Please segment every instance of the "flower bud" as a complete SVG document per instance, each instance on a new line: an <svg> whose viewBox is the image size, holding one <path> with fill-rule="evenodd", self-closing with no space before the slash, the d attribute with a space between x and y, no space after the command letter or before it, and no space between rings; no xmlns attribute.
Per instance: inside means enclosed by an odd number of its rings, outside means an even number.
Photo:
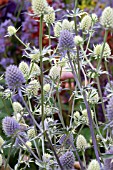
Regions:
<svg viewBox="0 0 113 170"><path fill-rule="evenodd" d="M92 160L89 165L88 168L88 170L100 170L100 168L99 164L97 160Z"/></svg>
<svg viewBox="0 0 113 170"><path fill-rule="evenodd" d="M8 26L8 29L7 29L9 36L11 36L15 34L16 34L17 31L14 26Z"/></svg>
<svg viewBox="0 0 113 170"><path fill-rule="evenodd" d="M78 135L76 143L77 148L81 150L84 150L87 146L87 142L84 136L82 135Z"/></svg>

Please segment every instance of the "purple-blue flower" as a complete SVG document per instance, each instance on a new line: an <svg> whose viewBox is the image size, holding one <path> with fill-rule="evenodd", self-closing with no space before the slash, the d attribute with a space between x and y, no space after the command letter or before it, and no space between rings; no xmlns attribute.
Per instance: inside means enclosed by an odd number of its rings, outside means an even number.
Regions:
<svg viewBox="0 0 113 170"><path fill-rule="evenodd" d="M65 50L69 51L73 49L75 45L74 46L74 41L73 34L67 30L62 30L64 31L61 31L59 39L59 45L58 43L59 49L64 50Z"/></svg>
<svg viewBox="0 0 113 170"><path fill-rule="evenodd" d="M22 85L25 81L23 74L18 67L14 65L11 65L7 67L5 77L6 82L9 88L9 89L13 89L21 87Z"/></svg>
<svg viewBox="0 0 113 170"><path fill-rule="evenodd" d="M66 144L67 147L67 145L70 146L73 142L73 134L68 135L64 134L64 136L63 134L59 140L59 143L62 144Z"/></svg>
<svg viewBox="0 0 113 170"><path fill-rule="evenodd" d="M66 152L66 153L61 156L60 156L59 160L60 159L61 164L65 170L72 170L74 166L75 158L73 152L69 151Z"/></svg>
<svg viewBox="0 0 113 170"><path fill-rule="evenodd" d="M3 130L7 136L11 136L12 135L18 130L20 130L20 126L18 122L12 117L7 116L7 117L4 118L2 122L2 126Z"/></svg>

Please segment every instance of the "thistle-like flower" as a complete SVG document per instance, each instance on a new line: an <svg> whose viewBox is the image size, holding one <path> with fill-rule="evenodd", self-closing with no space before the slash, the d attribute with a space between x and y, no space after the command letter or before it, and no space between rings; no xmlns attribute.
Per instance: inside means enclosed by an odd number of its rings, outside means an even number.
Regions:
<svg viewBox="0 0 113 170"><path fill-rule="evenodd" d="M66 152L66 153L61 156L60 155L59 161L60 159L61 164L65 170L72 170L72 169L74 166L75 158L73 152L69 151Z"/></svg>
<svg viewBox="0 0 113 170"><path fill-rule="evenodd" d="M54 35L55 37L59 37L60 35L61 29L62 31L62 26L61 22L56 22L54 28Z"/></svg>
<svg viewBox="0 0 113 170"><path fill-rule="evenodd" d="M23 74L25 78L28 76L29 72L29 67L27 63L23 61L19 64L19 68Z"/></svg>
<svg viewBox="0 0 113 170"><path fill-rule="evenodd" d="M39 88L40 90L40 83L36 80L32 80L31 82L30 80L30 84L29 82L27 89L26 87L26 91L29 95L33 96L36 96L38 93Z"/></svg>
<svg viewBox="0 0 113 170"><path fill-rule="evenodd" d="M77 148L81 150L85 150L85 149L87 146L87 142L84 136L82 135L78 135L76 142L76 144Z"/></svg>
<svg viewBox="0 0 113 170"><path fill-rule="evenodd" d="M18 66L13 65L11 65L7 67L5 77L6 82L10 90L11 89L12 90L13 89L21 87L23 83L25 83L24 75L23 74L20 70L20 69L16 67Z"/></svg>
<svg viewBox="0 0 113 170"><path fill-rule="evenodd" d="M43 88L46 93L47 91L47 94L50 90L50 88L51 88L49 83L45 84Z"/></svg>
<svg viewBox="0 0 113 170"><path fill-rule="evenodd" d="M71 31L72 30L70 22L66 19L64 19L62 23L62 30L66 30Z"/></svg>
<svg viewBox="0 0 113 170"><path fill-rule="evenodd" d="M12 135L18 130L20 130L20 126L16 120L12 117L7 116L7 117L4 118L2 122L2 126L3 130L7 136L11 136Z"/></svg>
<svg viewBox="0 0 113 170"><path fill-rule="evenodd" d="M88 168L88 170L100 170L100 168L99 164L97 160L92 160L89 165Z"/></svg>
<svg viewBox="0 0 113 170"><path fill-rule="evenodd" d="M27 131L27 132L29 139L31 139L35 137L36 135L35 129L33 128L32 128Z"/></svg>
<svg viewBox="0 0 113 170"><path fill-rule="evenodd" d="M13 109L15 113L20 113L24 110L23 109L22 105L18 102L13 102L12 107L13 105Z"/></svg>
<svg viewBox="0 0 113 170"><path fill-rule="evenodd" d="M111 54L111 50L109 44L107 43L105 43L104 51L103 52L103 56L104 58L108 58ZM103 47L103 44L102 45Z"/></svg>
<svg viewBox="0 0 113 170"><path fill-rule="evenodd" d="M44 15L44 19L46 23L51 24L53 24L55 20L55 12L53 8L53 7L48 6L47 9L47 14Z"/></svg>
<svg viewBox="0 0 113 170"><path fill-rule="evenodd" d="M83 44L84 42L83 38L82 37L78 35L79 36L75 36L74 39L74 41L75 45L79 46Z"/></svg>
<svg viewBox="0 0 113 170"><path fill-rule="evenodd" d="M60 79L60 72L61 70L59 66L52 66L49 73L49 76L54 80Z"/></svg>
<svg viewBox="0 0 113 170"><path fill-rule="evenodd" d="M98 20L98 16L94 13L93 12L91 16L93 23L96 23Z"/></svg>
<svg viewBox="0 0 113 170"><path fill-rule="evenodd" d="M112 158L108 158L104 159L104 170L113 170L113 163ZM113 147L111 147L107 152L106 150L106 154L110 154L113 155Z"/></svg>
<svg viewBox="0 0 113 170"><path fill-rule="evenodd" d="M73 140L73 134L67 135L65 134L61 136L59 140L59 142L62 146L62 144L66 144L66 146L69 145L67 146L71 146L73 142L74 138Z"/></svg>
<svg viewBox="0 0 113 170"><path fill-rule="evenodd" d="M2 137L0 135L0 149L2 145L3 145L4 141Z"/></svg>
<svg viewBox="0 0 113 170"><path fill-rule="evenodd" d="M0 168L2 166L2 162L3 162L1 153L0 156Z"/></svg>
<svg viewBox="0 0 113 170"><path fill-rule="evenodd" d="M11 36L15 34L16 34L17 31L14 26L8 26L7 32L8 30L8 35Z"/></svg>
<svg viewBox="0 0 113 170"><path fill-rule="evenodd" d="M46 0L32 0L32 8L35 15L40 16L44 14L45 12L46 14L46 10L48 6L48 4Z"/></svg>
<svg viewBox="0 0 113 170"><path fill-rule="evenodd" d="M101 20L100 21L102 26L107 29L113 28L113 9L110 7L106 7L102 13Z"/></svg>
<svg viewBox="0 0 113 170"><path fill-rule="evenodd" d="M64 50L69 51L70 51L75 47L74 42L74 38L72 34L72 33L67 30L63 30L63 32L62 30L59 38L59 44L58 45L61 50L66 51Z"/></svg>
<svg viewBox="0 0 113 170"><path fill-rule="evenodd" d="M113 118L113 95L109 100L107 106L106 105L107 117L110 122Z"/></svg>
<svg viewBox="0 0 113 170"><path fill-rule="evenodd" d="M99 58L101 54L102 49L102 45L101 44L97 44L94 48L94 54L96 58Z"/></svg>
<svg viewBox="0 0 113 170"><path fill-rule="evenodd" d="M82 20L80 25L82 29L82 30L87 31L90 29L92 20L90 16L91 15L87 15L85 16L84 16Z"/></svg>
<svg viewBox="0 0 113 170"><path fill-rule="evenodd" d="M88 115L87 113L87 109L84 109L82 112L82 118L83 122L85 122L88 126L89 122ZM94 117L94 113L92 109L91 112L92 120Z"/></svg>

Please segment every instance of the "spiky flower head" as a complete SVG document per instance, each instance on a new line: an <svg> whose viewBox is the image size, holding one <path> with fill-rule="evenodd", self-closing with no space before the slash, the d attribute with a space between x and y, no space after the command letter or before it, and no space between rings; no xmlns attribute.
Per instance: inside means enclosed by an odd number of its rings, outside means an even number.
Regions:
<svg viewBox="0 0 113 170"><path fill-rule="evenodd" d="M84 136L82 135L78 135L76 142L76 145L78 149L83 150L87 147L87 142Z"/></svg>
<svg viewBox="0 0 113 170"><path fill-rule="evenodd" d="M27 63L23 61L19 64L19 68L23 74L25 78L28 76L29 72L29 67Z"/></svg>
<svg viewBox="0 0 113 170"><path fill-rule="evenodd" d="M35 129L33 128L32 128L27 131L27 132L29 139L31 139L35 137L36 135Z"/></svg>
<svg viewBox="0 0 113 170"><path fill-rule="evenodd" d="M92 20L90 16L91 15L88 15L84 16L82 20L80 25L81 25L82 30L87 31L89 30L91 26Z"/></svg>
<svg viewBox="0 0 113 170"><path fill-rule="evenodd" d="M75 36L74 39L74 41L75 45L79 46L83 44L84 42L83 38L82 37L78 35L79 36Z"/></svg>
<svg viewBox="0 0 113 170"><path fill-rule="evenodd" d="M45 84L43 88L46 93L47 91L47 94L50 90L50 88L51 88L49 83Z"/></svg>
<svg viewBox="0 0 113 170"><path fill-rule="evenodd" d="M31 73L30 76L32 77L39 76L41 73L40 67L36 64L35 63L31 63L30 66Z"/></svg>
<svg viewBox="0 0 113 170"><path fill-rule="evenodd" d="M91 90L87 92L87 99L90 104L97 104L99 100L99 95L97 89L93 88Z"/></svg>
<svg viewBox="0 0 113 170"><path fill-rule="evenodd" d="M3 130L7 136L9 136L13 135L16 131L20 129L20 126L16 120L12 117L7 116L7 117L4 118L2 122L2 126Z"/></svg>
<svg viewBox="0 0 113 170"><path fill-rule="evenodd" d="M102 15L100 21L102 26L107 29L112 28L113 28L113 9L111 7L107 7L103 10Z"/></svg>
<svg viewBox="0 0 113 170"><path fill-rule="evenodd" d="M47 14L44 15L44 19L46 23L51 24L53 24L55 20L55 12L53 8L53 7L48 6L47 9Z"/></svg>
<svg viewBox="0 0 113 170"><path fill-rule="evenodd" d="M62 26L61 22L56 22L54 28L54 35L55 37L59 37L60 35L61 29L62 31Z"/></svg>
<svg viewBox="0 0 113 170"><path fill-rule="evenodd" d="M38 53L33 54L29 54L31 60L34 61L39 61L40 59L40 51L36 52Z"/></svg>
<svg viewBox="0 0 113 170"><path fill-rule="evenodd" d="M17 31L15 27L13 26L8 26L7 31L8 31L8 35L11 36L15 34L16 34Z"/></svg>
<svg viewBox="0 0 113 170"><path fill-rule="evenodd" d="M31 81L30 81L27 88L26 87L26 91L29 95L33 96L36 96L38 92L38 91L40 88L40 84L37 80L33 80Z"/></svg>
<svg viewBox="0 0 113 170"><path fill-rule="evenodd" d="M11 89L12 90L13 89L21 87L23 83L25 83L24 75L23 74L18 67L14 65L11 65L7 67L5 77L6 82L10 90Z"/></svg>
<svg viewBox="0 0 113 170"><path fill-rule="evenodd" d="M64 31L61 31L59 39L59 44L58 45L61 50L66 50L70 51L71 50L75 47L74 43L74 39L72 33L67 30L62 30Z"/></svg>
<svg viewBox="0 0 113 170"><path fill-rule="evenodd" d="M103 56L104 58L108 58L111 54L111 50L109 44L107 43L105 43L104 51L103 52ZM103 44L102 45L103 47Z"/></svg>
<svg viewBox="0 0 113 170"><path fill-rule="evenodd" d="M104 170L113 170L113 159L111 158L105 158L104 161ZM108 154L111 155L109 154L113 155L113 147L111 147L107 152L106 150L106 154Z"/></svg>
<svg viewBox="0 0 113 170"><path fill-rule="evenodd" d="M32 0L32 8L35 15L40 16L44 14L45 13L48 6L48 4L46 0Z"/></svg>
<svg viewBox="0 0 113 170"><path fill-rule="evenodd" d="M61 164L65 170L71 170L74 166L75 158L73 152L69 151L66 152L66 153L61 156L60 155L59 161L60 159Z"/></svg>
<svg viewBox="0 0 113 170"><path fill-rule="evenodd" d="M2 160L3 162L2 158L2 155L0 153L0 168L2 165Z"/></svg>
<svg viewBox="0 0 113 170"><path fill-rule="evenodd" d="M110 122L113 118L113 95L109 100L107 106L106 105L107 117Z"/></svg>
<svg viewBox="0 0 113 170"><path fill-rule="evenodd" d="M73 140L73 134L70 134L68 135L65 134L61 136L59 140L59 142L61 145L64 144L67 146L71 146L73 142L74 138Z"/></svg>
<svg viewBox="0 0 113 170"><path fill-rule="evenodd" d="M74 120L76 120L80 118L80 114L77 110L74 114Z"/></svg>
<svg viewBox="0 0 113 170"><path fill-rule="evenodd" d="M93 12L91 16L93 23L96 23L98 20L98 16L94 13Z"/></svg>
<svg viewBox="0 0 113 170"><path fill-rule="evenodd" d="M88 115L87 113L87 109L84 109L82 112L82 118L83 122L87 124L88 126L89 122ZM94 117L94 113L92 109L91 112L92 120Z"/></svg>
<svg viewBox="0 0 113 170"><path fill-rule="evenodd" d="M104 94L106 96L110 94L112 91L113 93L113 81L110 81L110 84L108 81L105 87Z"/></svg>
<svg viewBox="0 0 113 170"><path fill-rule="evenodd" d="M0 149L2 145L3 145L4 141L2 137L0 135Z"/></svg>
<svg viewBox="0 0 113 170"><path fill-rule="evenodd" d="M94 48L94 54L96 58L99 58L101 54L102 49L102 45L101 44L97 44Z"/></svg>
<svg viewBox="0 0 113 170"><path fill-rule="evenodd" d="M13 109L15 113L20 113L24 110L23 109L22 105L18 102L13 102L12 107L13 105Z"/></svg>
<svg viewBox="0 0 113 170"><path fill-rule="evenodd" d="M23 149L27 150L27 147L28 146L30 148L32 148L32 143L29 141L28 140L25 144L27 145L26 147L24 144L23 148Z"/></svg>
<svg viewBox="0 0 113 170"><path fill-rule="evenodd" d="M70 22L66 19L64 19L62 23L62 30L66 30L71 31L72 30Z"/></svg>
<svg viewBox="0 0 113 170"><path fill-rule="evenodd" d="M100 168L99 164L97 160L92 160L88 166L88 169L86 170L100 170Z"/></svg>
<svg viewBox="0 0 113 170"><path fill-rule="evenodd" d="M60 79L60 72L61 70L59 66L52 66L49 73L49 76L54 80Z"/></svg>

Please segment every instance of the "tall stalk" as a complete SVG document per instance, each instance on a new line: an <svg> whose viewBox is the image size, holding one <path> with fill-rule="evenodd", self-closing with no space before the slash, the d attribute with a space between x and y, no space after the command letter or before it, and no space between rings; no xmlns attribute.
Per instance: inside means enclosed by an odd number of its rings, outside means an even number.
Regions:
<svg viewBox="0 0 113 170"><path fill-rule="evenodd" d="M90 108L87 100L85 91L82 89L79 81L76 75L73 64L71 60L69 51L67 52L69 61L73 74L75 81L81 93L81 95L83 95L84 104L85 104L87 110L89 122L89 125L91 134L94 147L95 154L98 161L100 165L101 168L101 163L99 157L98 149L96 140L94 130L92 118Z"/></svg>

